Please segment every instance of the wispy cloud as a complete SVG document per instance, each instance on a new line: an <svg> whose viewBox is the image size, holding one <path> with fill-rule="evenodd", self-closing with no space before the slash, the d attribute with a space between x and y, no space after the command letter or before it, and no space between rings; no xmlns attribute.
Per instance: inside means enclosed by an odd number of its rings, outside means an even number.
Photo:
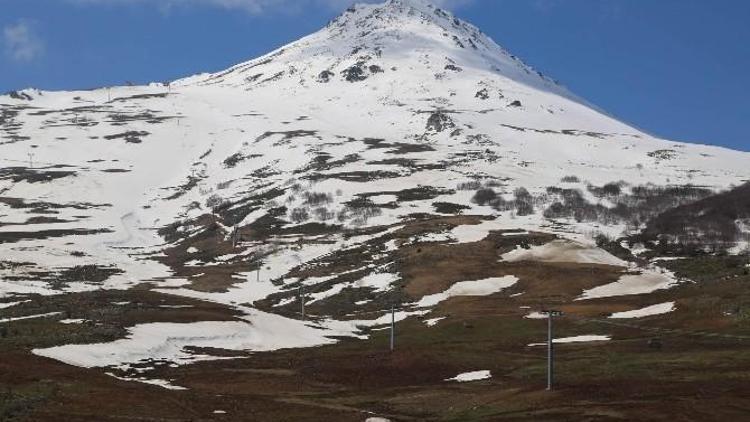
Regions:
<svg viewBox="0 0 750 422"><path fill-rule="evenodd" d="M40 38L35 34L29 22L23 20L14 24L8 25L3 28L3 42L6 53L12 60L20 62L29 62L41 56L44 52L44 44Z"/></svg>
<svg viewBox="0 0 750 422"><path fill-rule="evenodd" d="M296 12L303 11L309 7L325 7L335 10L342 10L353 3L378 3L386 0L66 0L70 3L82 5L139 5L155 7L163 11L167 11L176 7L199 6L217 7L229 10L240 10L253 15L283 11L291 11ZM465 6L475 0L430 0L434 5L450 9Z"/></svg>
<svg viewBox="0 0 750 422"><path fill-rule="evenodd" d="M532 4L535 10L544 13L550 13L554 11L560 4L560 0L534 0Z"/></svg>

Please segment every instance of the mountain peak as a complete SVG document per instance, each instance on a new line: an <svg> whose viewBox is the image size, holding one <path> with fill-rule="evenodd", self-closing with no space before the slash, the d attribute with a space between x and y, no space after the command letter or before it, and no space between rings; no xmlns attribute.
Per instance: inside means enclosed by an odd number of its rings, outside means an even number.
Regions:
<svg viewBox="0 0 750 422"><path fill-rule="evenodd" d="M387 9L392 11L401 12L412 10L416 10L424 12L431 12L439 8L427 0L386 0L380 3L356 3L347 9L347 11L353 11L362 8L374 8Z"/></svg>
<svg viewBox="0 0 750 422"><path fill-rule="evenodd" d="M454 17L451 13L436 6L425 0L388 0L383 3L371 4L358 3L352 6L331 22L333 26L343 26L349 23L356 23L361 27L366 22L372 23L382 22L393 23L394 20L400 20L416 22L423 24L436 24L446 30L455 30L461 28L470 32L481 33L477 28Z"/></svg>
<svg viewBox="0 0 750 422"><path fill-rule="evenodd" d="M502 48L475 26L424 0L388 0L377 4L366 3L353 5L319 31L261 57L215 74L189 78L180 83L218 84L244 87L250 91L273 81L286 80L300 87L312 87L311 81L326 82L333 80L342 80L348 82L361 82L377 74L393 83L402 78L392 73L392 69L406 69L420 74L423 79L450 77L451 69L470 69L479 73L476 77L481 80L501 78L525 85L537 90L546 91L583 103L553 80L538 72Z"/></svg>
<svg viewBox="0 0 750 422"><path fill-rule="evenodd" d="M383 7L399 10L407 9L411 9L418 10L424 12L431 12L435 10L442 10L430 2L426 0L389 0L383 3Z"/></svg>

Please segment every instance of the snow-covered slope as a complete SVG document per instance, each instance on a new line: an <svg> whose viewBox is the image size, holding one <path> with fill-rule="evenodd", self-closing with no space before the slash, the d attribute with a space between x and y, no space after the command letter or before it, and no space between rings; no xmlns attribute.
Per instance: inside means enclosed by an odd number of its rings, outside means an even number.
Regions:
<svg viewBox="0 0 750 422"><path fill-rule="evenodd" d="M313 287L338 274L300 280L292 271L336 251L352 249L392 232L416 215L467 214L489 216L485 222L467 231L476 242L492 230L515 229L551 232L584 243L596 232L617 235L628 229L632 219L612 211L623 196L634 200L643 185L667 186L700 185L717 191L750 179L750 154L715 147L680 143L654 138L605 114L521 62L475 28L444 11L417 0L390 0L383 4L352 7L320 31L262 57L214 74L195 75L166 85L129 86L74 92L44 92L29 90L0 97L0 247L0 295L129 287L147 280L171 292L230 304L256 302L301 282ZM381 260L361 263L358 280L316 291L318 301L349 287L385 292L400 276L389 267L388 255L400 246L390 241ZM195 258L179 266L203 273L205 268L232 265L234 284L223 289L196 289L190 284L196 274L176 276L163 252L179 248ZM219 241L237 244L230 254L205 257L193 240L219 226ZM574 218L552 205L564 207L572 192L600 218ZM411 241L460 242L460 228ZM611 191L591 189L609 184ZM476 200L478 190L490 197Z"/></svg>

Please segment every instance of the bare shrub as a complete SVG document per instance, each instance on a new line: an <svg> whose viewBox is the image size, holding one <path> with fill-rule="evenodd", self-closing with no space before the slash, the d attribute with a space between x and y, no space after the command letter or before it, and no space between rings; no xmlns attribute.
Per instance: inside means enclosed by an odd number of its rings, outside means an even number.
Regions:
<svg viewBox="0 0 750 422"><path fill-rule="evenodd" d="M318 207L313 211L315 216L318 220L325 221L329 220L334 218L335 214L334 212L328 210L327 208L323 207Z"/></svg>
<svg viewBox="0 0 750 422"><path fill-rule="evenodd" d="M223 198L217 194L215 194L210 196L210 197L206 199L206 207L210 209L214 210L222 206L225 202Z"/></svg>
<svg viewBox="0 0 750 422"><path fill-rule="evenodd" d="M221 182L217 184L216 189L219 190L223 190L228 188L233 182L233 180L228 180L230 181Z"/></svg>
<svg viewBox="0 0 750 422"><path fill-rule="evenodd" d="M534 214L534 204L533 206L534 199L527 189L520 187L514 191L516 214L519 216L525 216Z"/></svg>
<svg viewBox="0 0 750 422"><path fill-rule="evenodd" d="M322 204L327 204L332 202L332 196L330 193L310 192L305 192L304 194L305 200L305 204L312 206L318 206Z"/></svg>
<svg viewBox="0 0 750 422"><path fill-rule="evenodd" d="M224 159L223 163L226 168L231 168L235 167L238 163L244 160L246 158L240 153L236 153Z"/></svg>
<svg viewBox="0 0 750 422"><path fill-rule="evenodd" d="M472 199L472 203L473 202L479 205L485 205L497 198L497 194L493 189L489 188L480 188L475 194Z"/></svg>
<svg viewBox="0 0 750 422"><path fill-rule="evenodd" d="M622 193L622 187L626 184L623 182L619 182L615 183L608 183L601 187L597 187L590 184L587 188L595 197L600 198L606 198L619 197Z"/></svg>
<svg viewBox="0 0 750 422"><path fill-rule="evenodd" d="M309 214L307 209L305 208L294 208L291 212L290 214L290 218L295 224L299 224L309 219Z"/></svg>
<svg viewBox="0 0 750 422"><path fill-rule="evenodd" d="M359 225L363 225L367 223L368 219L382 214L382 210L368 198L357 198L359 199L348 202L344 210L339 213L338 219L341 223L347 220L351 220L352 224Z"/></svg>
<svg viewBox="0 0 750 422"><path fill-rule="evenodd" d="M587 189L598 198L606 198L615 203L614 207L607 207L600 204L592 204L586 200L580 190L555 187L547 187L547 194L553 203L543 211L546 218L572 218L580 222L599 222L605 224L612 224L625 223L631 228L638 228L666 210L701 199L709 194L708 190L691 186L675 186L661 187L650 185L633 187L629 195L622 191L623 182L606 184L602 187L589 186Z"/></svg>
<svg viewBox="0 0 750 422"><path fill-rule="evenodd" d="M477 181L466 181L468 182L463 182L458 184L456 189L460 191L477 190L482 188L481 182Z"/></svg>

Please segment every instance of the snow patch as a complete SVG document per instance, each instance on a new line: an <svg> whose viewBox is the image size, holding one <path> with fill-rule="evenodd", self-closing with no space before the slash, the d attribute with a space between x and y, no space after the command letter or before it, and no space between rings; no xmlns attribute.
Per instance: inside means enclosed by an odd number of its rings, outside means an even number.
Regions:
<svg viewBox="0 0 750 422"><path fill-rule="evenodd" d="M88 368L97 367L107 367L137 363L149 359L169 361L181 365L207 360L216 360L221 358L203 354L190 353L185 347L208 347L239 351L270 351L284 348L311 347L335 342L324 335L334 335L328 331L308 326L302 322L256 311L248 321L206 321L191 323L152 323L137 325L129 329L128 337L108 343L64 345L50 348L32 350L34 354L58 360L71 365Z"/></svg>
<svg viewBox="0 0 750 422"><path fill-rule="evenodd" d="M502 259L507 262L531 261L552 262L567 262L589 264L596 264L627 267L628 263L599 248L588 246L578 243L566 240L556 240L540 246L533 246L528 249L520 247L512 251L502 255Z"/></svg>
<svg viewBox="0 0 750 422"><path fill-rule="evenodd" d="M461 225L452 229L450 233L458 244L478 242L486 238L492 230L500 230L502 227L495 220L484 220L480 224L472 225Z"/></svg>
<svg viewBox="0 0 750 422"><path fill-rule="evenodd" d="M446 319L446 317L438 317L436 318L428 319L424 320L424 323L429 327L435 326L440 321Z"/></svg>
<svg viewBox="0 0 750 422"><path fill-rule="evenodd" d="M609 317L615 319L620 319L641 318L651 316L664 314L672 312L675 310L675 302L667 302L659 304L653 305L639 309L628 311L614 313Z"/></svg>
<svg viewBox="0 0 750 422"><path fill-rule="evenodd" d="M187 388L179 386L173 385L170 381L159 379L151 379L143 377L136 377L132 378L128 377L121 377L114 374L110 372L105 372L105 374L119 380L129 382L137 382L152 385L158 386L169 390L180 391L188 390Z"/></svg>
<svg viewBox="0 0 750 422"><path fill-rule="evenodd" d="M84 319L64 319L57 322L64 324L81 324L87 321Z"/></svg>
<svg viewBox="0 0 750 422"><path fill-rule="evenodd" d="M479 370L481 371L476 371L464 373L458 375L452 378L447 379L444 381L468 382L489 379L492 377L490 370Z"/></svg>
<svg viewBox="0 0 750 422"><path fill-rule="evenodd" d="M23 300L25 301L21 301L2 303L0 305L0 309L5 309L24 303L32 301L30 300Z"/></svg>
<svg viewBox="0 0 750 422"><path fill-rule="evenodd" d="M560 338L553 339L554 344L578 343L585 342L596 342L607 341L611 340L611 336L605 335L581 335L577 336ZM546 346L548 344L545 342L543 343L534 343L528 344L528 347Z"/></svg>
<svg viewBox="0 0 750 422"><path fill-rule="evenodd" d="M514 276L506 276L502 277L498 277L472 281L465 281L456 283L447 290L443 292L426 296L421 299L417 304L418 307L430 307L435 305L452 297L459 296L487 296L498 292L515 284L519 279Z"/></svg>
<svg viewBox="0 0 750 422"><path fill-rule="evenodd" d="M61 312L52 312L48 313L40 314L18 317L6 318L1 321L7 322L10 322L24 320L32 319L45 318L60 315L63 313Z"/></svg>
<svg viewBox="0 0 750 422"><path fill-rule="evenodd" d="M629 274L621 276L618 281L583 291L583 295L575 300L583 300L619 296L644 294L651 293L655 291L670 288L678 284L679 282L672 273L665 269L657 267L653 267L642 271L640 274Z"/></svg>

